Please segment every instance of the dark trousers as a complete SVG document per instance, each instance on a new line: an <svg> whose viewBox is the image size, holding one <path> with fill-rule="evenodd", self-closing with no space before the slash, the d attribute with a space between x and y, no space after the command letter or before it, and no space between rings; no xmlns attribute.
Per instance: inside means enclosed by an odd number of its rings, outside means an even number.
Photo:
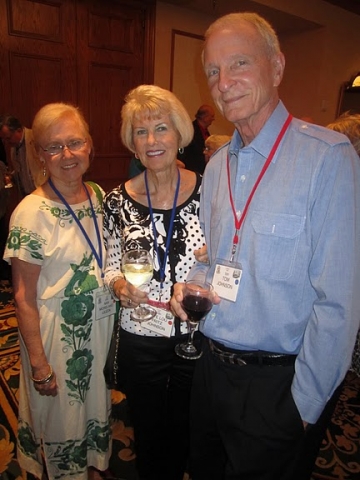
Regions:
<svg viewBox="0 0 360 480"><path fill-rule="evenodd" d="M302 480L309 479L327 423L331 416L339 390L334 395L334 400L329 403L318 423L311 426L305 431L298 411L291 394L291 385L294 373L294 366L242 366L225 364L213 356L206 341L202 358L198 360L194 376L191 404L191 455L190 472L192 480Z"/></svg>
<svg viewBox="0 0 360 480"><path fill-rule="evenodd" d="M153 337L143 337L121 330L119 349L119 369L121 373L121 383L119 388L126 394L132 424L134 428L135 440L136 462L140 480L182 480L188 464L189 446L189 410L191 386L194 367L196 362L182 359L175 354L174 350L177 343L185 340L187 336L181 336L177 338ZM200 334L196 334L198 343Z"/></svg>

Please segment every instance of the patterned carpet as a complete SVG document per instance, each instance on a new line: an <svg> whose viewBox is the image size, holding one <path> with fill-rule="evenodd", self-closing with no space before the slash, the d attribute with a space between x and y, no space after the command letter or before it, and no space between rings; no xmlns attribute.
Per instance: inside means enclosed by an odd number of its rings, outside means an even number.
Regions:
<svg viewBox="0 0 360 480"><path fill-rule="evenodd" d="M10 284L6 281L1 281L0 286L0 480L33 480L32 476L21 470L16 460L16 449L17 413L20 358L18 344L17 326ZM313 480L360 480L360 378L350 371L345 380L344 386L322 445L313 474ZM113 451L109 466L114 478L118 480L138 480L135 465L134 443L133 432L127 414L125 396L120 392L112 391L113 411Z"/></svg>

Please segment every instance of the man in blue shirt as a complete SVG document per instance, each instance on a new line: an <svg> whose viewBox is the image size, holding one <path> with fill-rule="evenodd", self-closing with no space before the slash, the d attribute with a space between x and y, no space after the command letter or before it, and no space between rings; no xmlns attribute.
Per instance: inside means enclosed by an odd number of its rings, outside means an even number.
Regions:
<svg viewBox="0 0 360 480"><path fill-rule="evenodd" d="M203 180L200 217L208 248L209 264L196 264L188 277L211 280L217 294L213 307L200 328L205 337L202 357L197 361L192 398L192 435L191 480L289 480L309 478L318 447L331 400L349 368L360 317L360 241L360 163L355 151L345 136L316 125L293 118L279 99L278 87L282 79L285 63L275 31L263 18L251 13L236 13L217 19L206 32L203 63L212 97L219 110L236 127L230 145L221 148L208 163ZM181 308L182 285L177 284L172 301L172 310L184 320L188 317Z"/></svg>

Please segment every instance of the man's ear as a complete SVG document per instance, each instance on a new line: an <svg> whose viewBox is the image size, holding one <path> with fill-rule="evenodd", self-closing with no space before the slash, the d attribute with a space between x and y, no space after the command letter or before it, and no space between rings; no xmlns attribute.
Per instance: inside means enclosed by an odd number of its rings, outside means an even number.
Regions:
<svg viewBox="0 0 360 480"><path fill-rule="evenodd" d="M280 85L283 75L285 67L285 58L282 52L279 52L279 53L275 55L272 61L273 65L273 85L274 87L278 87Z"/></svg>

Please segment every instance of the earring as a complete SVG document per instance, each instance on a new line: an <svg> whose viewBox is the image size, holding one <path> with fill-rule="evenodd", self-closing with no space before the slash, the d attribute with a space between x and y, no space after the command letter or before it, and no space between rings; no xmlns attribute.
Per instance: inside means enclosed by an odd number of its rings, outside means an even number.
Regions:
<svg viewBox="0 0 360 480"><path fill-rule="evenodd" d="M181 146L178 150L179 154L183 154L184 152L184 148L182 147Z"/></svg>
<svg viewBox="0 0 360 480"><path fill-rule="evenodd" d="M46 166L44 161L43 164L43 175L45 178L47 173L46 170Z"/></svg>

